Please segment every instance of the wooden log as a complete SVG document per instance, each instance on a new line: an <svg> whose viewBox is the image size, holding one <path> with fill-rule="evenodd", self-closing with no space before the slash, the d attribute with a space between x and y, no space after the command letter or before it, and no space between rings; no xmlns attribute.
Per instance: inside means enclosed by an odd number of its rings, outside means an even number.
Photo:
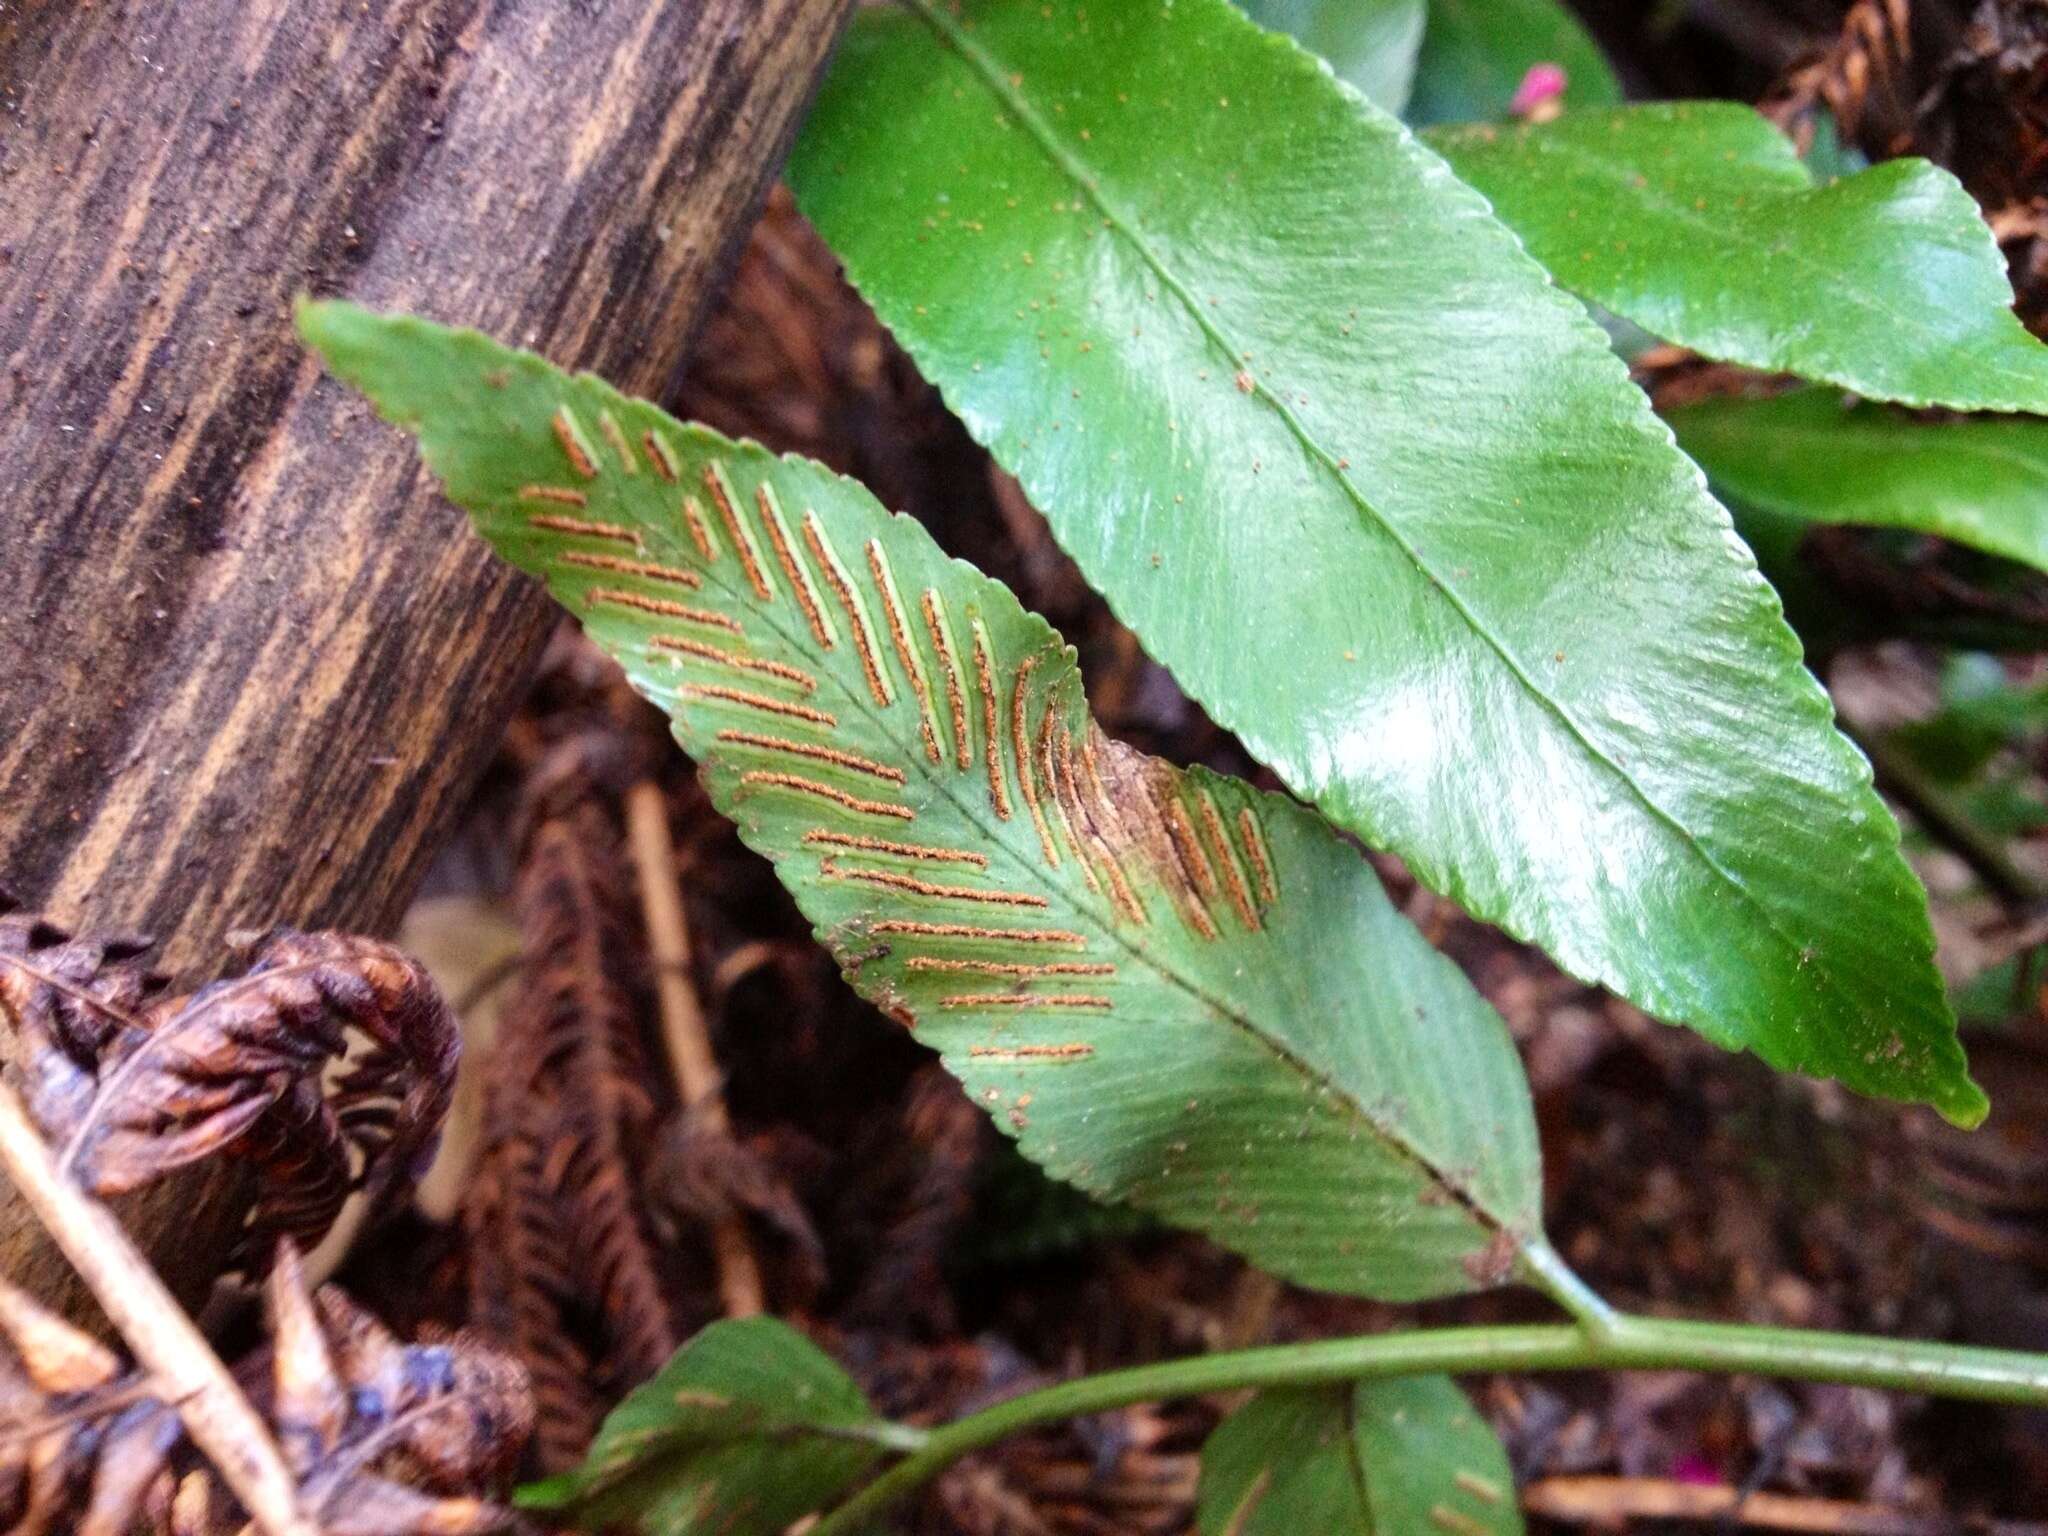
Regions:
<svg viewBox="0 0 2048 1536"><path fill-rule="evenodd" d="M389 929L495 741L551 617L538 589L496 564L427 484L410 445L324 376L290 330L294 295L335 292L485 329L659 398L672 391L711 287L735 252L848 10L849 0L102 0L0 8L0 882L71 925L157 934L167 967L189 984L219 968L224 934L258 924ZM122 1214L187 1299L204 1289L241 1201L214 1177L145 1193ZM80 1294L11 1189L0 1197L0 1271L81 1312Z"/></svg>

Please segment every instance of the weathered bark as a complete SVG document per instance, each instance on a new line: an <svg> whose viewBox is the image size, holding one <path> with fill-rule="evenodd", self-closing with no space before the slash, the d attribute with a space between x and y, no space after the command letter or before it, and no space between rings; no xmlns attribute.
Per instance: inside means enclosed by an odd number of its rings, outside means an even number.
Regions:
<svg viewBox="0 0 2048 1536"><path fill-rule="evenodd" d="M516 697L549 611L535 588L497 565L425 483L410 445L322 375L291 334L293 296L335 292L477 326L659 397L672 387L710 285L735 250L847 10L846 0L105 0L90 6L46 0L0 11L0 361L0 881L70 924L158 934L169 969L202 980L228 930L275 921L379 930L392 924ZM203 1282L236 1203L217 1185L160 1192L126 1211L144 1245L188 1293ZM57 1297L64 1272L9 1189L0 1205L0 1270Z"/></svg>

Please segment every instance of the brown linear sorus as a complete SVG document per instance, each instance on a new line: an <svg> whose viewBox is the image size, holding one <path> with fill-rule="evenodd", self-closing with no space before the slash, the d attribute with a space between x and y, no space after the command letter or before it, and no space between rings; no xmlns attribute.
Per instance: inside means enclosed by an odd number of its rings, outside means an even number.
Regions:
<svg viewBox="0 0 2048 1536"><path fill-rule="evenodd" d="M1027 710L1030 677L1040 658L1029 654L1020 661L1013 681L1010 718L1012 743L1018 771L1019 787L1048 864L1054 868L1060 867L1061 859L1041 804L1035 777Z"/></svg>
<svg viewBox="0 0 2048 1536"><path fill-rule="evenodd" d="M1269 905L1277 900L1278 895L1270 856L1258 818L1250 807L1240 809L1237 819L1241 838L1247 857L1253 866L1262 902Z"/></svg>
<svg viewBox="0 0 2048 1536"><path fill-rule="evenodd" d="M559 405L551 421L552 430L573 470L585 480L598 478L600 472L592 446L568 406Z"/></svg>
<svg viewBox="0 0 2048 1536"><path fill-rule="evenodd" d="M864 799L823 783L796 774L769 770L746 770L739 775L740 784L782 789L829 801L857 814L873 815L912 821L916 813L908 807L899 804Z"/></svg>
<svg viewBox="0 0 2048 1536"><path fill-rule="evenodd" d="M991 890L929 882L896 871L848 867L828 855L821 862L821 874L827 878L846 880L933 898L1014 907L1044 908L1050 905L1046 898L1032 893L997 889Z"/></svg>
<svg viewBox="0 0 2048 1536"><path fill-rule="evenodd" d="M583 595L585 603L592 606L601 605L631 609L660 617L670 618L720 629L736 634L742 633L739 623L728 615L634 592L609 588L592 588Z"/></svg>
<svg viewBox="0 0 2048 1536"><path fill-rule="evenodd" d="M647 642L650 650L691 657L720 665L773 677L791 683L808 693L816 691L818 685L815 678L797 668L776 660L743 655L685 636L655 635ZM815 711L797 717L817 719L822 716L822 723L835 723L830 716Z"/></svg>
<svg viewBox="0 0 2048 1536"><path fill-rule="evenodd" d="M1054 754L1053 735L1056 724L1065 729L1056 703L1050 703L1041 716L1035 746L1037 769L1047 789L1052 813L1051 817L1075 862L1080 868L1089 891L1097 896L1101 895L1101 884L1067 810L1060 790Z"/></svg>
<svg viewBox="0 0 2048 1536"><path fill-rule="evenodd" d="M999 819L1007 821L1011 814L999 727L995 688L995 663L992 646L984 624L978 617L971 620L977 684L981 700L987 760L987 772L991 805Z"/></svg>
<svg viewBox="0 0 2048 1536"><path fill-rule="evenodd" d="M794 550L773 489L765 480L757 488L757 502L763 526L777 560L792 588L817 645L828 651L837 648L837 634L808 571L803 567Z"/></svg>
<svg viewBox="0 0 2048 1536"><path fill-rule="evenodd" d="M672 448L660 434L651 428L642 433L642 443L647 457L657 476L666 482L672 484L679 483L681 466Z"/></svg>
<svg viewBox="0 0 2048 1536"><path fill-rule="evenodd" d="M868 931L873 934L955 938L1040 944L1070 945L1077 948L1086 947L1085 935L1068 930L1056 929L1009 929L967 924L899 919L885 919L871 924Z"/></svg>
<svg viewBox="0 0 2048 1536"><path fill-rule="evenodd" d="M680 696L708 701L722 702L786 717L808 721L828 727L836 727L836 717L825 711L720 685L702 684L686 684L677 690Z"/></svg>
<svg viewBox="0 0 2048 1536"><path fill-rule="evenodd" d="M1153 786L1159 810L1169 835L1195 888L1205 900L1214 899L1220 891L1217 876L1196 832L1195 826L1178 794L1173 779L1178 775L1163 775L1164 782L1155 779Z"/></svg>
<svg viewBox="0 0 2048 1536"><path fill-rule="evenodd" d="M1216 854L1231 903L1248 930L1259 931L1262 925L1226 828L1210 793L1205 789L1196 791L1195 799L1202 825Z"/></svg>
<svg viewBox="0 0 2048 1536"><path fill-rule="evenodd" d="M1095 1046L1083 1042L1068 1042L1051 1045L1023 1045L1010 1047L980 1046L970 1047L969 1058L992 1063L1031 1061L1067 1061L1084 1059L1094 1054Z"/></svg>
<svg viewBox="0 0 2048 1536"><path fill-rule="evenodd" d="M1062 961L1027 963L919 955L911 957L904 963L907 970L982 975L1027 979L1036 977L1073 975L1108 976L1116 973L1117 966L1106 962Z"/></svg>
<svg viewBox="0 0 2048 1536"><path fill-rule="evenodd" d="M1138 856L1156 875L1185 923L1205 940L1214 941L1221 935L1208 903L1220 894L1215 872L1177 795L1179 773L1168 765L1117 746L1112 748L1125 776L1118 785L1124 796L1119 802L1125 836Z"/></svg>
<svg viewBox="0 0 2048 1536"><path fill-rule="evenodd" d="M955 747L956 765L963 772L973 766L973 748L957 658L943 608L936 590L928 588L922 595L921 610L943 673Z"/></svg>
<svg viewBox="0 0 2048 1536"><path fill-rule="evenodd" d="M605 554L571 551L556 557L560 563L622 575L638 576L646 579L695 589L701 586L701 578L695 572L652 562Z"/></svg>
<svg viewBox="0 0 2048 1536"><path fill-rule="evenodd" d="M1206 904L1218 891L1214 873L1174 790L1175 772L1165 764L1152 763L1156 771L1139 775L1136 780L1140 834L1155 867L1175 898L1185 920L1205 940L1215 940L1220 934ZM1127 824L1132 812L1125 811Z"/></svg>
<svg viewBox="0 0 2048 1536"><path fill-rule="evenodd" d="M1148 921L1148 913L1127 880L1113 848L1096 825L1095 816L1083 797L1070 734L1064 720L1056 724L1054 738L1055 760L1058 770L1055 780L1055 791L1068 813L1069 822L1092 847L1093 856L1100 861L1102 874L1109 886L1113 905L1122 915L1141 925ZM1081 858L1085 869L1090 861L1086 852Z"/></svg>
<svg viewBox="0 0 2048 1536"><path fill-rule="evenodd" d="M547 531L579 536L604 539L625 543L637 549L641 547L640 537L635 530L616 524L545 514L532 514L527 519L530 526Z"/></svg>
<svg viewBox="0 0 2048 1536"><path fill-rule="evenodd" d="M772 600L775 594L750 531L741 522L733 490L722 466L714 462L704 471L704 484L724 525L749 582L758 597L764 601Z"/></svg>
<svg viewBox="0 0 2048 1536"><path fill-rule="evenodd" d="M720 729L715 737L718 741L770 751L782 752L839 767L899 785L906 783L907 777L903 771L836 748L733 729Z"/></svg>
<svg viewBox="0 0 2048 1536"><path fill-rule="evenodd" d="M704 516L701 505L694 496L685 496L682 501L682 509L688 533L703 559L709 564L717 559L717 548L708 523Z"/></svg>
<svg viewBox="0 0 2048 1536"><path fill-rule="evenodd" d="M942 760L928 681L916 649L912 643L900 598L886 554L879 540L869 539L865 548L870 571L881 599L894 651L916 697L923 745L928 761L936 767Z"/></svg>
<svg viewBox="0 0 2048 1536"><path fill-rule="evenodd" d="M1025 1010L1074 1008L1104 1011L1113 1009L1113 1001L1109 997L1093 994L996 993L973 993L941 997L937 1001L940 1008L950 1010L994 1008Z"/></svg>
<svg viewBox="0 0 2048 1536"><path fill-rule="evenodd" d="M544 501L560 505L582 508L588 506L588 497L584 492L570 488L538 483L523 486L517 494L521 499ZM637 544L637 536L631 536L627 530L620 529L620 533L633 537Z"/></svg>
<svg viewBox="0 0 2048 1536"><path fill-rule="evenodd" d="M803 842L810 845L837 847L859 852L890 855L937 862L964 863L985 870L989 861L986 855L973 851L906 843L859 834L852 834L814 828L803 835Z"/></svg>
<svg viewBox="0 0 2048 1536"><path fill-rule="evenodd" d="M831 545L822 524L814 511L806 510L803 523L805 539L838 603L845 612L871 696L879 707L888 707L894 703L894 693L882 664L869 615L850 576Z"/></svg>
<svg viewBox="0 0 2048 1536"><path fill-rule="evenodd" d="M1065 719L1052 718L1052 737L1048 747L1052 770L1048 776L1056 804L1060 807L1078 858L1085 870L1091 870L1098 857L1104 863L1106 873L1112 880L1112 896L1121 911L1125 906L1117 891L1114 863L1096 832L1088 809L1083 801L1071 734Z"/></svg>

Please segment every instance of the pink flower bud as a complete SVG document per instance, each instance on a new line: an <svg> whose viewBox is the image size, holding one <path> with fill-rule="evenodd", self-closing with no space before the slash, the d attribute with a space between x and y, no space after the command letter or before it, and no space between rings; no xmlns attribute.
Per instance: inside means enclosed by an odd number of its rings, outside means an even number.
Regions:
<svg viewBox="0 0 2048 1536"><path fill-rule="evenodd" d="M1568 85L1567 72L1557 63L1542 62L1530 66L1510 102L1510 114L1535 122L1549 121L1562 110L1562 97Z"/></svg>

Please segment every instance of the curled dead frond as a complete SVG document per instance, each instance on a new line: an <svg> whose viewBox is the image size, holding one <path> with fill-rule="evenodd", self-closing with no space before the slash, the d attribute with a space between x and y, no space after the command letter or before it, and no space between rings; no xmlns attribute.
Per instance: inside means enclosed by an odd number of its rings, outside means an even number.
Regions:
<svg viewBox="0 0 2048 1536"><path fill-rule="evenodd" d="M134 937L78 937L39 914L22 910L11 894L0 888L0 1017L12 1027L18 1047L8 1052L38 1113L61 1123L79 1118L96 1089L95 1064L108 1041L126 1028L146 1028L142 1012L163 990L166 979L141 962L150 941Z"/></svg>
<svg viewBox="0 0 2048 1536"><path fill-rule="evenodd" d="M519 1529L516 1517L483 1495L503 1482L532 1429L533 1400L517 1363L467 1336L402 1345L336 1288L308 1294L295 1250L282 1244L266 1290L272 1343L238 1371L251 1386L299 1483L301 1500L325 1536L476 1536ZM225 1536L244 1528L245 1516L187 1444L175 1407L154 1396L149 1380L104 1347L0 1282L0 1531L9 1536L75 1531L80 1536Z"/></svg>
<svg viewBox="0 0 2048 1536"><path fill-rule="evenodd" d="M359 936L278 929L255 941L245 974L179 998L160 998L161 982L137 960L147 944L133 939L78 940L38 916L10 911L0 917L0 1012L11 1025L28 1102L66 1173L94 1195L122 1194L217 1153L251 1161L261 1174L250 1248L262 1254L279 1234L310 1244L324 1234L351 1190L362 1188L379 1204L425 1169L451 1096L460 1040L452 1016L423 968L392 946ZM343 1068L326 1084L325 1069L339 1059Z"/></svg>

